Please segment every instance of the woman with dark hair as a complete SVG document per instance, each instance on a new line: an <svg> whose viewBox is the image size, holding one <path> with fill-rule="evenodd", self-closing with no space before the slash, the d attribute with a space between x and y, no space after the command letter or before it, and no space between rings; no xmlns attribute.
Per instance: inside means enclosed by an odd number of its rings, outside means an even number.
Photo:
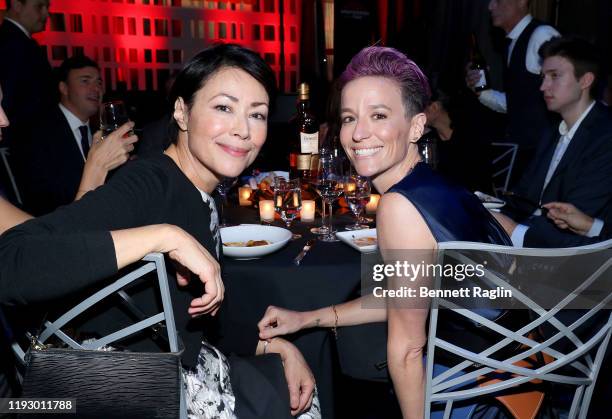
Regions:
<svg viewBox="0 0 612 419"><path fill-rule="evenodd" d="M491 172L491 164L492 156L490 138L485 138L466 110L469 106L458 90L449 85L439 82L434 84L432 91L431 101L424 111L427 117L427 124L432 130L423 136L431 138L436 142L437 160L436 170L448 179L458 183L472 191L477 190L488 193L492 193Z"/></svg>
<svg viewBox="0 0 612 419"><path fill-rule="evenodd" d="M370 47L362 50L353 58L341 76L341 141L346 154L360 175L369 176L377 190L383 193L377 212L378 245L385 261L396 261L398 250L414 264L434 262L437 243L445 241L471 241L509 245L510 241L504 231L473 194L458 186L450 184L421 161L417 142L422 135L426 121L424 111L429 102L430 91L427 79L417 65L400 52L392 48ZM425 326L428 314L428 301L424 300L417 308L388 299L385 306L375 302L373 294L350 302L307 312L295 312L270 306L259 324L260 338L265 339L311 327L333 327L387 321L388 330L387 351L387 363L403 416L407 418L421 418L423 414L424 387L423 350L426 340ZM418 285L427 279L422 277L413 282L390 283L391 287Z"/></svg>
<svg viewBox="0 0 612 419"><path fill-rule="evenodd" d="M269 107L274 96L276 82L273 72L257 54L239 46L226 44L208 48L191 59L177 76L172 93L173 113L176 135L173 142L164 153L152 158L132 161L118 172L109 183L87 194L80 200L43 217L26 222L6 232L0 239L0 304L45 306L57 310L66 307L65 301L101 284L103 280L151 252L164 252L177 263L177 280L170 283L177 328L184 343L183 366L190 370L203 363L200 351L205 325L201 314L217 314L223 298L224 289L218 261L221 249L217 211L210 195L222 178L238 176L256 157L266 138ZM275 388L264 367L281 367L277 360L265 356L245 367L245 360L234 359L230 374L237 394L235 413L241 417L288 417L307 410L313 398L314 378L296 347L282 339L266 342L257 340L257 331L235 330L235 334L251 340L252 353L243 355L275 353L280 355L287 383L282 388ZM115 319L109 317L96 324L117 327ZM199 394L188 394L188 404L199 400ZM290 407L282 402L288 386ZM248 375L241 374L249 368Z"/></svg>

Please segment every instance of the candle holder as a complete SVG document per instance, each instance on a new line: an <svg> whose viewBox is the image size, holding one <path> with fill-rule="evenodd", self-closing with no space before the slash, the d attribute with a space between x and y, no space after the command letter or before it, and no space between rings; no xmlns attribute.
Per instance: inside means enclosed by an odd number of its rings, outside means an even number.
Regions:
<svg viewBox="0 0 612 419"><path fill-rule="evenodd" d="M315 218L315 210L316 206L314 200L303 200L302 203L302 208L300 212L300 218L302 222L313 222Z"/></svg>
<svg viewBox="0 0 612 419"><path fill-rule="evenodd" d="M259 210L260 218L262 222L271 223L274 221L275 210L274 201L272 200L259 200Z"/></svg>

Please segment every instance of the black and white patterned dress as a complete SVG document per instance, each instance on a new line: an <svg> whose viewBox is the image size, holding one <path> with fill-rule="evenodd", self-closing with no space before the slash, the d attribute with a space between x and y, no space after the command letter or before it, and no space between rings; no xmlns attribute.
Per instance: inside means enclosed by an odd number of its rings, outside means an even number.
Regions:
<svg viewBox="0 0 612 419"><path fill-rule="evenodd" d="M198 418L215 419L236 419L235 411L236 401L230 379L230 364L225 356L217 349L207 342L203 340L195 370L183 370L183 384L185 392L188 417L192 419ZM200 190L203 200L208 206L210 210L210 233L214 239L217 257L220 258L221 241L218 223L219 218L214 200L205 192ZM299 419L321 419L320 404L315 390L315 394L311 408L306 412L298 416Z"/></svg>

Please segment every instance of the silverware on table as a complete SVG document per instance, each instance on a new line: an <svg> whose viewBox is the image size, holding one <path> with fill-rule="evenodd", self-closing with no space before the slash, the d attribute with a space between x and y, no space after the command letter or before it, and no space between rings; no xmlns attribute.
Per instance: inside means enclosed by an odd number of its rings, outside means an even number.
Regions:
<svg viewBox="0 0 612 419"><path fill-rule="evenodd" d="M316 239L312 239L308 240L303 248L297 256L295 257L294 262L295 265L299 266L302 260L308 252L316 242Z"/></svg>

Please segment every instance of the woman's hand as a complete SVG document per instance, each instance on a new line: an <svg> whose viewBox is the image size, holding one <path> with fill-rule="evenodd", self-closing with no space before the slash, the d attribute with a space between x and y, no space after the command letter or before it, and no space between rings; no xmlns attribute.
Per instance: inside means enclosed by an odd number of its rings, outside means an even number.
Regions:
<svg viewBox="0 0 612 419"><path fill-rule="evenodd" d="M273 338L268 345L267 353L278 353L282 360L286 380L288 385L290 400L291 414L295 416L302 413L310 408L314 396L315 380L313 375L309 367L298 348L291 343L281 338Z"/></svg>
<svg viewBox="0 0 612 419"><path fill-rule="evenodd" d="M206 313L216 314L224 296L224 285L221 278L219 262L191 235L179 227L166 224L159 224L127 229L111 231L117 262L117 268L120 269L143 258L147 254L153 252L167 253L170 257L181 265L177 272L177 281L180 286L188 285L190 273L196 274L204 285L205 291L203 296L192 301L188 310L189 314L194 317Z"/></svg>
<svg viewBox="0 0 612 419"><path fill-rule="evenodd" d="M166 250L169 256L188 271L198 276L200 280L204 285L205 293L202 297L193 299L187 312L193 317L207 313L216 314L224 297L224 286L221 276L220 266L216 259L192 236L180 228L172 225L173 233L171 233L172 240L167 244ZM190 279L190 275L180 268L177 271L177 281L179 285L186 286Z"/></svg>
<svg viewBox="0 0 612 419"><path fill-rule="evenodd" d="M265 340L278 336L294 333L304 328L303 313L276 307L274 306L269 306L264 315L258 324L260 339Z"/></svg>
<svg viewBox="0 0 612 419"><path fill-rule="evenodd" d="M102 140L102 132L98 131L94 134L92 146L87 156L81 179L75 200L79 200L85 193L95 189L105 183L106 178L109 172L123 164L129 159L129 153L134 150L134 143L138 141L138 136L131 134L124 138L134 127L134 122L127 122Z"/></svg>
<svg viewBox="0 0 612 419"><path fill-rule="evenodd" d="M134 135L132 130L135 123L131 121L124 124L103 139L101 131L97 131L93 136L93 143L87 157L87 161L91 161L99 167L107 171L110 171L125 163L129 157L129 153L134 150L134 143L138 142L138 137Z"/></svg>
<svg viewBox="0 0 612 419"><path fill-rule="evenodd" d="M593 224L594 219L576 208L573 204L560 202L551 202L542 206L549 210L547 215L560 229L568 229L577 234L583 235L587 235Z"/></svg>

